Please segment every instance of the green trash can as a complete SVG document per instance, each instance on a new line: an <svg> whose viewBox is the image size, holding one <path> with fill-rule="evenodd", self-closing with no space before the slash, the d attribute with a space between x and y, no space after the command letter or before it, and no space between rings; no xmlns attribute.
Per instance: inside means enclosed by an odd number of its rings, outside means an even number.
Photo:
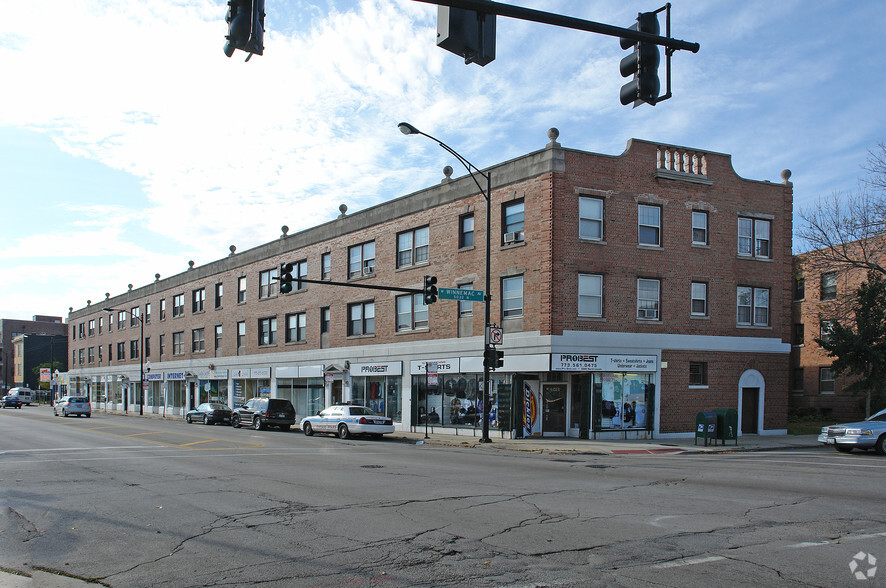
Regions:
<svg viewBox="0 0 886 588"><path fill-rule="evenodd" d="M730 408L718 408L713 410L717 417L717 434L716 438L721 441L724 446L727 441L733 440L737 446L738 430L738 414L736 409Z"/></svg>
<svg viewBox="0 0 886 588"><path fill-rule="evenodd" d="M711 442L716 445L718 420L717 415L713 412L699 412L696 417L695 443L697 446L699 438L704 439L704 445L707 446Z"/></svg>

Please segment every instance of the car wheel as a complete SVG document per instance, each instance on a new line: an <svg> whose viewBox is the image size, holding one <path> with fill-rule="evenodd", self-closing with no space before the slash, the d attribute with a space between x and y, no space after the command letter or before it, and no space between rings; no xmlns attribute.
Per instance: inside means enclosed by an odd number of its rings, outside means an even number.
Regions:
<svg viewBox="0 0 886 588"><path fill-rule="evenodd" d="M313 434L313 430L312 426L310 422L306 422L303 426L303 431L306 436L312 436Z"/></svg>
<svg viewBox="0 0 886 588"><path fill-rule="evenodd" d="M290 425L286 424L288 425L280 425L280 429L283 431L289 431L290 429Z"/></svg>
<svg viewBox="0 0 886 588"><path fill-rule="evenodd" d="M264 429L264 424L262 421L261 417L255 417L253 421L253 429L256 430L260 430Z"/></svg>
<svg viewBox="0 0 886 588"><path fill-rule="evenodd" d="M346 424L343 423L338 426L338 434L339 438L343 439L347 439L351 436L348 428Z"/></svg>
<svg viewBox="0 0 886 588"><path fill-rule="evenodd" d="M85 416L88 418L92 417L91 416L91 413L87 413Z"/></svg>
<svg viewBox="0 0 886 588"><path fill-rule="evenodd" d="M208 415L204 415L203 424L206 425L210 425L212 424L209 419Z"/></svg>
<svg viewBox="0 0 886 588"><path fill-rule="evenodd" d="M186 421L186 423L191 424L192 422L192 418L190 415L186 415L185 419Z"/></svg>
<svg viewBox="0 0 886 588"><path fill-rule="evenodd" d="M64 408L62 413L63 417L67 418L69 416L66 410Z"/></svg>
<svg viewBox="0 0 886 588"><path fill-rule="evenodd" d="M877 454L882 455L886 455L886 434L882 434L878 439L874 447Z"/></svg>
<svg viewBox="0 0 886 588"><path fill-rule="evenodd" d="M231 423L233 428L239 428L241 425L239 415L235 414L232 418Z"/></svg>
<svg viewBox="0 0 886 588"><path fill-rule="evenodd" d="M843 453L849 453L853 450L853 446L848 446L837 444L835 444L835 449L840 452Z"/></svg>

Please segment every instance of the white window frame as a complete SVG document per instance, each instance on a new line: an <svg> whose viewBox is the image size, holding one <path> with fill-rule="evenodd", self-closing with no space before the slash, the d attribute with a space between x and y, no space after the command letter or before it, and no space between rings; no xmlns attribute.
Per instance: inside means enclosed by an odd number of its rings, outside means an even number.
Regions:
<svg viewBox="0 0 886 588"><path fill-rule="evenodd" d="M595 241L602 241L604 237L604 200L600 198L585 197L583 196L579 198L579 238L584 240Z"/></svg>
<svg viewBox="0 0 886 588"><path fill-rule="evenodd" d="M745 286L737 286L737 306L736 319L737 325L744 326L767 327L771 325L770 308L770 289ZM747 318L743 318L742 313L743 308Z"/></svg>
<svg viewBox="0 0 886 588"><path fill-rule="evenodd" d="M375 331L374 327L375 323L375 305L374 301L364 301L348 304L348 319L347 328L348 336L359 336L374 335ZM358 324L359 330L353 327Z"/></svg>
<svg viewBox="0 0 886 588"><path fill-rule="evenodd" d="M277 320L276 315L272 317L266 317L258 320L258 345L261 346L275 345L277 340Z"/></svg>
<svg viewBox="0 0 886 588"><path fill-rule="evenodd" d="M428 306L424 303L423 294L409 294L396 297L396 331L401 332L415 330L425 330L429 327L428 316Z"/></svg>
<svg viewBox="0 0 886 588"><path fill-rule="evenodd" d="M703 282L691 282L690 305L690 314L693 316L708 316L708 306L707 283ZM696 302L700 301L702 309L700 311L696 309Z"/></svg>
<svg viewBox="0 0 886 588"><path fill-rule="evenodd" d="M205 331L203 327L195 329L192 329L192 353L199 353L205 351Z"/></svg>
<svg viewBox="0 0 886 588"><path fill-rule="evenodd" d="M370 241L349 247L348 252L348 279L357 278L365 275L366 276L374 275L375 271L375 241Z"/></svg>
<svg viewBox="0 0 886 588"><path fill-rule="evenodd" d="M285 343L302 342L306 341L306 312L299 312L286 315L285 319L286 322Z"/></svg>
<svg viewBox="0 0 886 588"><path fill-rule="evenodd" d="M836 388L835 382L836 376L832 367L831 366L819 367L819 394L831 395L835 394Z"/></svg>
<svg viewBox="0 0 886 588"><path fill-rule="evenodd" d="M661 321L661 281L657 279L637 278L637 310L636 315L638 320L644 320ZM654 286L654 297L649 297L653 292L653 284Z"/></svg>
<svg viewBox="0 0 886 588"><path fill-rule="evenodd" d="M279 274L279 268L275 268L264 271L261 271L259 275L259 299L266 299L274 297L277 295L278 282Z"/></svg>
<svg viewBox="0 0 886 588"><path fill-rule="evenodd" d="M649 247L662 247L662 232L661 228L662 216L662 206L643 204L638 204L637 214L638 230L638 244ZM655 234L655 243L644 239L644 228L647 232L652 229ZM655 219L651 218L648 214L655 210ZM651 224L654 219L655 224Z"/></svg>
<svg viewBox="0 0 886 588"><path fill-rule="evenodd" d="M737 236L738 240L738 255L744 257L751 257L761 259L772 259L771 230L772 221L765 219L761 219L752 217L740 216L738 219L738 232Z"/></svg>
<svg viewBox="0 0 886 588"><path fill-rule="evenodd" d="M429 263L429 227L426 226L402 232L397 235L397 252L396 267L398 268L416 265L423 265Z"/></svg>
<svg viewBox="0 0 886 588"><path fill-rule="evenodd" d="M502 319L518 318L524 316L524 275L519 275L502 278L501 282L502 302ZM519 289L516 285L519 284Z"/></svg>
<svg viewBox="0 0 886 588"><path fill-rule="evenodd" d="M603 276L592 274L578 274L578 316L598 318L603 316Z"/></svg>
<svg viewBox="0 0 886 588"><path fill-rule="evenodd" d="M691 230L692 244L695 245L708 245L709 241L708 237L709 233L708 226L709 216L706 211L702 211L692 210Z"/></svg>

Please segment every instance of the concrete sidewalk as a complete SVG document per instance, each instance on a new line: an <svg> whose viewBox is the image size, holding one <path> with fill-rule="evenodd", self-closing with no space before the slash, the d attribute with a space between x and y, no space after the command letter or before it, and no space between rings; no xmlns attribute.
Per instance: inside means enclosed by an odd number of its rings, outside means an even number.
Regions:
<svg viewBox="0 0 886 588"><path fill-rule="evenodd" d="M396 432L391 436L407 443L469 448L491 451L515 451L546 454L587 454L594 455L704 453L721 453L763 451L822 447L815 435L743 435L736 444L732 441L724 445L705 445L701 438L696 445L694 437L656 440L590 440L571 438L540 437L520 439L502 439L490 434L491 443L480 443L480 437L444 434L430 434L426 440L424 432Z"/></svg>

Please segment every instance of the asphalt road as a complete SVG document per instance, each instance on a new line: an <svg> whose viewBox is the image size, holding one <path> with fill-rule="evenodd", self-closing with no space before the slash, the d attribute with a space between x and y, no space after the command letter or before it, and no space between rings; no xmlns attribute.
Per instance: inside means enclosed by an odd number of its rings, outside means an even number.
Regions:
<svg viewBox="0 0 886 588"><path fill-rule="evenodd" d="M856 573L865 576L864 585L886 585L886 458L860 453L841 455L826 448L766 453L554 456L369 440L303 436L300 432L256 431L96 413L91 419L54 417L48 407L26 407L21 410L0 410L0 582L28 581L35 586L55 577L60 585L82 584L87 580L110 586L457 586L631 586L760 585L839 586L856 583Z"/></svg>

